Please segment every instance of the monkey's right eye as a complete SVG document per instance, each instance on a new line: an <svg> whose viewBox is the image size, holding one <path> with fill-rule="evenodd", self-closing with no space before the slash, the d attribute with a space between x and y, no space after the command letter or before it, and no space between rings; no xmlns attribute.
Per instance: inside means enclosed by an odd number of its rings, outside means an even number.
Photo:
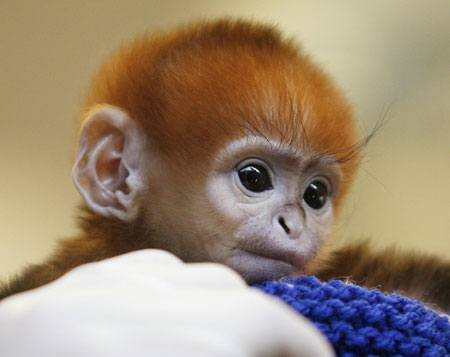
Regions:
<svg viewBox="0 0 450 357"><path fill-rule="evenodd" d="M238 170L239 179L244 187L250 191L255 192L262 192L268 190L273 189L270 177L267 171L264 167L255 164L251 164L244 167Z"/></svg>

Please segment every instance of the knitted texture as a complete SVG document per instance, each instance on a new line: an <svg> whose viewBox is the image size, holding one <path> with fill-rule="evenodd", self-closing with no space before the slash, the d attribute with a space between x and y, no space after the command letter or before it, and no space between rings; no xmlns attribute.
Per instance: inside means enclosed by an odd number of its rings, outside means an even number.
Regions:
<svg viewBox="0 0 450 357"><path fill-rule="evenodd" d="M272 295L279 297L315 324L327 337L339 356L450 356L450 325L449 320L424 307L420 302L407 298L395 293L388 295L376 290L372 290L334 280L322 284L317 278L310 276L306 276L295 279L287 279L277 282L269 281L254 286Z"/></svg>

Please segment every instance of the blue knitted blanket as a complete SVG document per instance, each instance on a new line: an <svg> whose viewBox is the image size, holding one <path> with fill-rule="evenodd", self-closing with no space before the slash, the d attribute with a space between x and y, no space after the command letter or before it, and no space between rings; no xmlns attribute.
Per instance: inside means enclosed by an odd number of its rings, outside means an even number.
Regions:
<svg viewBox="0 0 450 357"><path fill-rule="evenodd" d="M279 297L315 324L327 337L339 356L450 356L450 324L447 317L443 317L426 308L418 301L410 299L395 293L388 295L376 290L372 290L334 280L323 284L316 277L307 276L296 279L287 279L277 282L269 281L254 286L272 295Z"/></svg>

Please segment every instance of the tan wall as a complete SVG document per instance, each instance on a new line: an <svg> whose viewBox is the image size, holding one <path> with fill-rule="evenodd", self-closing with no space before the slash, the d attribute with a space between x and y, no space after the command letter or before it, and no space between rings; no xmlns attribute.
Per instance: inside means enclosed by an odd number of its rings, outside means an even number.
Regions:
<svg viewBox="0 0 450 357"><path fill-rule="evenodd" d="M137 1L11 1L1 0L0 5L0 139L0 277L10 274L26 263L40 260L51 251L55 240L75 233L75 207L79 199L70 178L70 158L74 134L73 116L83 89L100 58L123 40L147 28L161 28L191 19L228 15L240 15L276 23L287 33L294 35L304 44L304 48L334 76L354 104L363 129L367 134L389 106L388 123L369 146L359 182L348 202L348 211L337 232L344 237L372 237L382 245L392 243L450 257L450 4L447 0L430 2L385 0L374 2L346 1L333 2L309 1Z"/></svg>

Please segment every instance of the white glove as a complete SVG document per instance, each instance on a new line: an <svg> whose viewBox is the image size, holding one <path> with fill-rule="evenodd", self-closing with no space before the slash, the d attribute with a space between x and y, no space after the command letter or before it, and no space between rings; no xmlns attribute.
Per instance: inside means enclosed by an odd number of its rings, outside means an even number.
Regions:
<svg viewBox="0 0 450 357"><path fill-rule="evenodd" d="M142 250L76 268L56 281L43 287L7 298L0 303L0 353L2 357L39 356L92 356L275 356L332 356L333 352L326 339L312 324L281 301L245 284L241 277L225 266L211 263L186 264L171 254L160 250Z"/></svg>

